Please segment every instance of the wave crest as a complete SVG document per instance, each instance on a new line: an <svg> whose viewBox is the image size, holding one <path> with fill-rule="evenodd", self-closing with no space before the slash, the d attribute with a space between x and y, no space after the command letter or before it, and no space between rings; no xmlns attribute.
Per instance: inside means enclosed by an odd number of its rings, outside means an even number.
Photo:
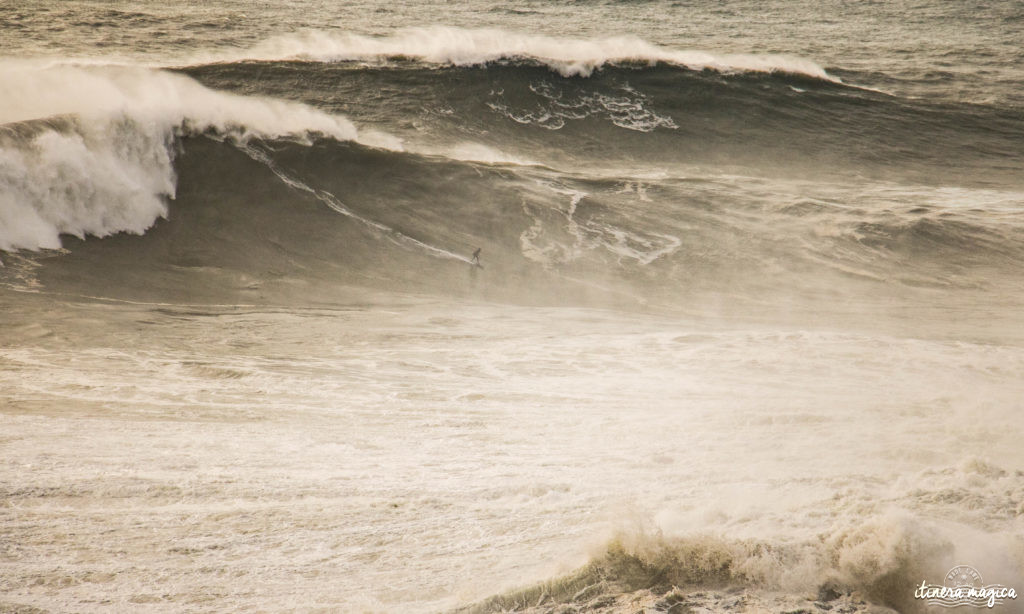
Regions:
<svg viewBox="0 0 1024 614"><path fill-rule="evenodd" d="M353 33L340 33L312 30L271 38L246 51L198 58L199 62L258 60L366 61L375 62L396 58L406 58L438 65L470 66L505 60L524 59L540 62L564 76L589 76L602 66L627 63L669 64L696 70L709 69L724 72L792 73L835 82L840 81L811 60L791 56L772 54L717 54L705 51L673 49L655 44L634 36L622 36L588 39L569 38L511 32L498 29L473 29L433 26L403 29L390 36L371 36Z"/></svg>

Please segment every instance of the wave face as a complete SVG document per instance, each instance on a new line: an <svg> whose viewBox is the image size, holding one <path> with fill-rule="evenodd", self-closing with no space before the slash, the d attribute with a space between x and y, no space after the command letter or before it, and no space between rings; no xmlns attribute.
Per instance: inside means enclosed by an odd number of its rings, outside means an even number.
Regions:
<svg viewBox="0 0 1024 614"><path fill-rule="evenodd" d="M137 270L137 280L126 287L105 287L114 296L204 295L199 288L253 288L275 279L326 281L444 295L478 294L499 300L643 305L651 303L678 310L709 296L734 293L741 304L781 293L808 300L838 291L899 294L921 288L1000 292L997 280L1015 280L1024 257L1024 221L1015 209L1021 192L985 189L858 185L726 176L603 177L561 172L542 166L487 163L377 148L321 137L307 143L251 138L243 142L206 136L179 137L171 149L155 136L146 141L127 123L120 133L165 155L130 157L100 141L102 157L83 156L101 170L117 164L122 180L96 192L90 181L104 177L97 169L70 173L67 158L57 157L41 170L65 178L64 201L29 192L51 207L6 228L24 231L24 242L33 247L56 247L56 232L102 236L119 231L145 235L99 241L64 238L69 253L38 272L42 279L59 288L95 285L113 270ZM486 270L468 269L470 252L482 245ZM80 154L89 143L72 130L67 138L79 146L64 155ZM36 137L25 136L40 154L53 155ZM232 283L204 279L213 271L232 276ZM182 285L180 266L191 267L195 278ZM303 301L301 293L274 300ZM425 267L437 273L426 279L418 273Z"/></svg>

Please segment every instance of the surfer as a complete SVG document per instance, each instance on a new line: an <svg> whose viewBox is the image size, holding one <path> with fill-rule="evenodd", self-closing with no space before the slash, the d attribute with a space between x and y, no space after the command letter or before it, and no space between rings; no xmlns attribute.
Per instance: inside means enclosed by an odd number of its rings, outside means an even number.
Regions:
<svg viewBox="0 0 1024 614"><path fill-rule="evenodd" d="M482 267L479 256L482 248L477 247L472 255L471 264L478 267Z"/></svg>

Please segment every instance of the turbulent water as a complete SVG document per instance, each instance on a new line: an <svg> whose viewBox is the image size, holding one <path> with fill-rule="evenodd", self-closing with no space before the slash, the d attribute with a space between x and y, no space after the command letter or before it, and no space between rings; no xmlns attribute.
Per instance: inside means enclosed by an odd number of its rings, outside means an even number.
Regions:
<svg viewBox="0 0 1024 614"><path fill-rule="evenodd" d="M135 2L0 3L0 611L501 611L665 611L675 603L717 611L930 610L914 590L968 564L992 584L1024 590L1024 311L1024 9L1017 3L667 1L336 3L215 1L198 4ZM1021 612L1024 600L1006 599L996 609Z"/></svg>

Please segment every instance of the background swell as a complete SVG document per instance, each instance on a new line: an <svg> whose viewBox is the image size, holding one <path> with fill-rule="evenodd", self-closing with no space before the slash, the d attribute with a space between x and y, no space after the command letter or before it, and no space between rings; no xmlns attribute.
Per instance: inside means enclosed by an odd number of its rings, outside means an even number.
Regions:
<svg viewBox="0 0 1024 614"><path fill-rule="evenodd" d="M576 165L611 164L627 161L752 167L767 172L806 176L837 175L964 184L1019 183L1022 168L1017 145L1024 137L1024 122L1017 111L997 105L911 99L799 74L699 71L663 64L609 65L586 77L566 77L535 61L507 59L479 67L430 67L418 62L397 60L380 67L358 62L246 62L203 65L182 70L211 87L298 100L410 138L481 141L500 148L514 148L527 156ZM858 73L845 73L844 80L858 84Z"/></svg>

